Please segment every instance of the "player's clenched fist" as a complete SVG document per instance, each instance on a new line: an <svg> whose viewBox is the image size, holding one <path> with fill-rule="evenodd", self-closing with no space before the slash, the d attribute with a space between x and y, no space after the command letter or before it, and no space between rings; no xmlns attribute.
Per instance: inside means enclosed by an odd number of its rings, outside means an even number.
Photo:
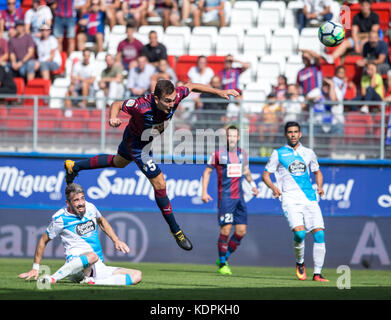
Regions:
<svg viewBox="0 0 391 320"><path fill-rule="evenodd" d="M18 275L20 276L17 276L22 279L29 280L30 278L34 278L36 281L38 278L39 273L38 270L33 269L26 273L22 273Z"/></svg>
<svg viewBox="0 0 391 320"><path fill-rule="evenodd" d="M112 127L117 127L121 125L122 123L122 121L118 118L110 118L109 121L109 125Z"/></svg>

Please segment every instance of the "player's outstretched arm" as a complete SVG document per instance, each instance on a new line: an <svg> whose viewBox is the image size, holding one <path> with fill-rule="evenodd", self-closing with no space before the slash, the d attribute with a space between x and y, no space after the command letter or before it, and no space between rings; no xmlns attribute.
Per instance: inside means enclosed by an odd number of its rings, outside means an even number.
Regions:
<svg viewBox="0 0 391 320"><path fill-rule="evenodd" d="M124 103L120 101L116 101L111 104L110 108L109 121L109 125L112 127L117 127L121 125L122 123L122 122L118 117L118 115L122 107L122 103Z"/></svg>
<svg viewBox="0 0 391 320"><path fill-rule="evenodd" d="M130 250L126 243L125 243L118 238L110 224L107 220L107 219L102 216L98 219L97 220L98 224L100 227L107 235L113 242L116 249L124 253L128 253L131 251Z"/></svg>
<svg viewBox="0 0 391 320"><path fill-rule="evenodd" d="M208 93L215 94L227 100L229 100L229 96L231 95L235 97L239 96L239 94L235 89L225 90L213 88L209 86L197 83L188 83L184 86L188 87L190 92Z"/></svg>
<svg viewBox="0 0 391 320"><path fill-rule="evenodd" d="M33 277L36 281L38 279L39 271L39 266L43 256L43 254L47 244L50 240L46 232L45 232L40 239L37 245L35 253L34 258L33 268L28 272L19 274L19 276L18 277L22 279L28 280Z"/></svg>
<svg viewBox="0 0 391 320"><path fill-rule="evenodd" d="M270 177L270 172L266 171L264 171L262 177L263 182L271 189L272 189L274 198L277 198L281 196L282 194L282 193L277 186L274 185Z"/></svg>
<svg viewBox="0 0 391 320"><path fill-rule="evenodd" d="M213 200L213 198L208 194L207 190L210 178L211 173L213 169L209 167L207 167L204 171L202 178L202 196L201 200L206 203Z"/></svg>

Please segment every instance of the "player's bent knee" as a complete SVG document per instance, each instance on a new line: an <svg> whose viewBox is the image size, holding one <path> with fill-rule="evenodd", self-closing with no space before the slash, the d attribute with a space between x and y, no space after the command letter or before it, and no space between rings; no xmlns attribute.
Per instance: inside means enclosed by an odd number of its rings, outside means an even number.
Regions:
<svg viewBox="0 0 391 320"><path fill-rule="evenodd" d="M301 243L303 240L304 242L305 236L305 232L306 234L305 230L301 230L297 231L294 231L294 241Z"/></svg>
<svg viewBox="0 0 391 320"><path fill-rule="evenodd" d="M322 243L326 242L324 240L324 229L323 231L322 229L318 231L313 233L314 242L317 243Z"/></svg>
<svg viewBox="0 0 391 320"><path fill-rule="evenodd" d="M99 257L98 258L97 254L93 253L89 253L85 256L87 256L88 262L90 265L94 264L98 261Z"/></svg>

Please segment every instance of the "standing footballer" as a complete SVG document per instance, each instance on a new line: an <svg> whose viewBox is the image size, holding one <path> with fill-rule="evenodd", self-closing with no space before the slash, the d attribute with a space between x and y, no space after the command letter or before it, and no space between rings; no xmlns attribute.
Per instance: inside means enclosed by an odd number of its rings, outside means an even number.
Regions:
<svg viewBox="0 0 391 320"><path fill-rule="evenodd" d="M118 116L119 112L122 111L132 116L123 134L123 139L119 146L117 155L98 155L88 159L75 162L67 159L64 164L66 172L66 182L71 184L80 171L85 170L112 167L125 168L130 162L135 161L137 166L148 179L153 186L156 202L179 247L185 250L192 250L192 245L177 223L172 210L171 204L166 192L166 183L162 172L153 159L151 149L153 137L157 134L161 134L167 126L182 99L188 96L190 92L204 92L214 94L228 100L230 95L239 96L235 90L226 90L216 89L205 85L189 83L175 88L170 80L159 80L153 93L134 99L114 102L111 106L109 123L111 127L118 127L122 123Z"/></svg>
<svg viewBox="0 0 391 320"><path fill-rule="evenodd" d="M246 233L247 228L247 210L243 195L242 182L244 177L251 185L253 194L257 195L258 191L249 169L247 156L244 150L238 147L239 135L239 130L234 126L230 126L226 129L227 139L227 148L215 151L208 161L208 165L203 174L202 185L202 201L206 203L213 200L207 191L211 172L215 168L217 172L218 182L218 220L220 227L220 234L218 240L218 250L219 258L216 263L219 267L219 273L225 275L231 275L232 273L228 265L227 261L230 255L236 250ZM230 239L229 238L233 224L236 228Z"/></svg>
<svg viewBox="0 0 391 320"><path fill-rule="evenodd" d="M324 224L322 214L318 204L316 192L311 184L310 171L314 173L317 190L320 196L324 196L323 185L323 176L320 170L316 155L313 150L305 147L299 142L302 136L300 125L296 122L288 122L285 126L285 136L287 141L287 145L273 151L263 173L262 179L265 183L273 192L274 198L280 198L284 215L294 235L294 240L293 244L296 257L296 274L299 280L306 280L306 273L304 263L304 240L307 231L313 233L314 243L313 248L314 270L313 280L323 282L329 281L322 276L321 271L323 266L326 251L324 237ZM270 176L273 172L276 175L277 185L272 182Z"/></svg>

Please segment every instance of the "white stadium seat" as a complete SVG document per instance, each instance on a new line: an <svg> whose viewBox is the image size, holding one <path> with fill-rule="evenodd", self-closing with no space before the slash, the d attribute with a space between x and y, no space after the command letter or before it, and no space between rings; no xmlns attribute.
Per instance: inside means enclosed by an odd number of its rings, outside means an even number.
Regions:
<svg viewBox="0 0 391 320"><path fill-rule="evenodd" d="M242 108L245 113L254 113L254 112L258 113L262 112L262 111L264 104L264 103L260 101L266 101L266 94L262 91L257 88L257 89L254 90L246 88L243 92L243 101ZM255 101L256 102L251 102L251 101Z"/></svg>
<svg viewBox="0 0 391 320"><path fill-rule="evenodd" d="M276 29L272 38L271 45L271 55L277 54L286 56L287 57L293 54L296 54L297 50L299 34L297 29L291 28L286 28L282 29Z"/></svg>
<svg viewBox="0 0 391 320"><path fill-rule="evenodd" d="M189 44L190 34L191 36L191 31L190 27L186 26L168 26L165 31L165 34L178 35L184 35L185 45L187 48Z"/></svg>
<svg viewBox="0 0 391 320"><path fill-rule="evenodd" d="M299 42L298 47L300 49L305 49L314 51L318 53L321 53L324 48L324 47L321 43L318 38L318 28L303 28L303 29L299 38Z"/></svg>
<svg viewBox="0 0 391 320"><path fill-rule="evenodd" d="M251 8L237 8L233 7L232 12L230 24L232 26L240 26L246 28L255 26L254 25L254 16Z"/></svg>
<svg viewBox="0 0 391 320"><path fill-rule="evenodd" d="M300 1L289 1L287 8L290 9L294 10L301 9L304 7L304 2L299 0Z"/></svg>
<svg viewBox="0 0 391 320"><path fill-rule="evenodd" d="M166 33L163 37L163 44L166 46L167 50L167 54L170 55L178 56L187 54L187 47L185 37L183 34L173 34Z"/></svg>
<svg viewBox="0 0 391 320"><path fill-rule="evenodd" d="M133 36L134 38L138 40L144 45L148 44L149 42L149 38L148 34L135 32ZM162 42L162 38L158 38L158 42Z"/></svg>
<svg viewBox="0 0 391 320"><path fill-rule="evenodd" d="M192 33L194 35L207 35L211 37L212 39L212 43L215 44L217 39L218 31L217 27L213 26L198 26L193 28Z"/></svg>
<svg viewBox="0 0 391 320"><path fill-rule="evenodd" d="M234 59L243 62L250 63L250 68L243 72L239 77L239 84L241 88L248 85L248 84L253 82L255 77L258 60L256 56L252 54L247 54L249 55L238 55L234 56ZM242 66L238 63L234 62L232 67L239 67Z"/></svg>
<svg viewBox="0 0 391 320"><path fill-rule="evenodd" d="M127 37L126 34L114 34L112 33L109 40L108 45L107 51L111 54L115 55L117 52L118 47L119 43Z"/></svg>
<svg viewBox="0 0 391 320"><path fill-rule="evenodd" d="M224 56L228 54L236 55L240 53L240 43L239 38L237 35L231 34L219 34L217 38L216 45L216 55L220 55Z"/></svg>
<svg viewBox="0 0 391 320"><path fill-rule="evenodd" d="M243 44L243 41L245 33L244 27L236 26L229 27L221 27L219 31L219 34L222 35L236 35L239 39L239 44L240 48Z"/></svg>
<svg viewBox="0 0 391 320"><path fill-rule="evenodd" d="M192 34L190 37L189 47L188 51L189 55L204 55L206 56L214 54L214 44L211 36L206 34Z"/></svg>
<svg viewBox="0 0 391 320"><path fill-rule="evenodd" d="M124 25L114 25L111 31L111 34L124 35L126 35L126 26Z"/></svg>
<svg viewBox="0 0 391 320"><path fill-rule="evenodd" d="M285 68L285 58L282 56L264 56L258 64L257 69L257 82L261 82L265 81L265 82L273 85L277 85L277 79L279 75L284 74Z"/></svg>
<svg viewBox="0 0 391 320"><path fill-rule="evenodd" d="M158 41L162 41L161 39L163 38L164 30L162 26L160 25L143 25L139 27L138 32L138 33L142 34L146 34L148 35L151 30L156 31L158 37Z"/></svg>
<svg viewBox="0 0 391 320"><path fill-rule="evenodd" d="M50 98L50 107L53 108L63 108L64 106L64 99L60 99L65 97L69 87L71 83L71 79L69 78L56 78L53 82L50 88L49 94Z"/></svg>
<svg viewBox="0 0 391 320"><path fill-rule="evenodd" d="M272 33L270 29L264 28L255 28L251 29L248 29L246 34L244 38L243 49L243 54L252 54L258 57L263 56L269 53L270 46L271 40L271 35Z"/></svg>
<svg viewBox="0 0 391 320"><path fill-rule="evenodd" d="M302 69L304 66L301 55L297 55L293 56L289 56L285 66L285 75L287 79L288 83L296 83L298 71Z"/></svg>

